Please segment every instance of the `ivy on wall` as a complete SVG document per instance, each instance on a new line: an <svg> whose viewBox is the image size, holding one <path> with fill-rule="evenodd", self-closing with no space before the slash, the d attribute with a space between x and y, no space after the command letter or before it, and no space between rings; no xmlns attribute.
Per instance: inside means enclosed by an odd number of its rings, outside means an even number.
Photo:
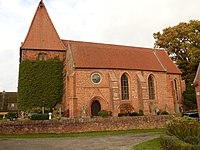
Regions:
<svg viewBox="0 0 200 150"><path fill-rule="evenodd" d="M49 109L53 108L56 104L61 102L62 101L63 91L63 63L61 60L54 58L56 59L42 60L23 60L20 64L19 71L18 92L18 106L19 110L26 111L30 111L35 109L44 107L48 109Z"/></svg>

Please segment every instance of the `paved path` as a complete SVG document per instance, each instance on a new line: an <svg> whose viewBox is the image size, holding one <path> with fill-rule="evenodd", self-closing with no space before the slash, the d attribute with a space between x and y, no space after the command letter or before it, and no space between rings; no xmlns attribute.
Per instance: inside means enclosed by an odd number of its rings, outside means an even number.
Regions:
<svg viewBox="0 0 200 150"><path fill-rule="evenodd" d="M155 138L159 137L159 135L157 134L144 133L142 134L129 134L117 135L105 136L85 137L79 137L73 138L69 137L61 138L41 138L27 139L23 139L17 138L19 139L11 138L0 138L0 150L131 150L133 146L139 143Z"/></svg>

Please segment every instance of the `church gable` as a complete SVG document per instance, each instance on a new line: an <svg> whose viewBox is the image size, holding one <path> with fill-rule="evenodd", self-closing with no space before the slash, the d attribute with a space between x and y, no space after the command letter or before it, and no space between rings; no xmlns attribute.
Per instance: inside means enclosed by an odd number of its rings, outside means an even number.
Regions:
<svg viewBox="0 0 200 150"><path fill-rule="evenodd" d="M60 39L49 16L45 6L42 0L41 0L39 4L33 19L27 35L24 42L21 47L21 49L37 49L54 50L65 50L65 46L64 45Z"/></svg>

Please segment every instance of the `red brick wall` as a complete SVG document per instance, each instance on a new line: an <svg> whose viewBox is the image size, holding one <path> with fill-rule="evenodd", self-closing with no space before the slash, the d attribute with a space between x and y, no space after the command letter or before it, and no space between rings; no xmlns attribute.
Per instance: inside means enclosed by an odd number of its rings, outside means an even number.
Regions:
<svg viewBox="0 0 200 150"><path fill-rule="evenodd" d="M170 114L175 112L174 108L174 104L173 87L170 83L175 79L177 80L178 94L179 103L181 104L181 79L180 75L171 74L167 74L164 72L160 72L142 71L142 75L144 79L143 89L145 89L143 92L143 97L141 97L140 91L138 88L138 82L137 71L133 70L126 70L92 69L76 69L70 76L68 84L68 90L66 91L68 96L66 99L69 103L66 109L72 110L69 117L81 117L82 109L83 105L87 106L86 107L87 116L91 116L91 104L94 99L98 100L101 104L101 108L111 112L115 117L120 111L119 106L124 103L129 103L134 107L134 111L138 112L139 109L143 109L146 115L150 113L150 104L152 101L154 105L154 109L161 109L162 111L166 111L166 105ZM121 76L123 73L127 73L129 80L129 90L130 96L129 100L121 100ZM151 73L155 79L155 90L156 96L155 100L149 100L148 85L148 78ZM118 99L114 99L113 96L112 82L110 78L110 73L114 73L117 80L116 85L118 87L117 90ZM94 73L98 73L102 76L102 81L98 84L94 84L91 80L91 75ZM72 113L74 108L76 114ZM143 105L142 108L140 102L142 101Z"/></svg>
<svg viewBox="0 0 200 150"><path fill-rule="evenodd" d="M122 130L143 129L163 128L165 123L170 120L171 120L178 116L170 115L166 115L168 116L149 116L127 117L121 117L99 118L89 118L69 119L57 121L53 120L41 121L29 121L25 122L21 121L11 122L0 122L0 134L28 134L49 133L78 133L82 132L103 131Z"/></svg>
<svg viewBox="0 0 200 150"><path fill-rule="evenodd" d="M38 50L39 51L35 50L22 50L21 55L21 60L26 59L33 60L38 59L38 55L39 53L43 53L47 54L47 59L53 58L58 56L60 59L60 60L64 60L65 59L66 51L56 51L48 50L50 51L46 50L42 51Z"/></svg>

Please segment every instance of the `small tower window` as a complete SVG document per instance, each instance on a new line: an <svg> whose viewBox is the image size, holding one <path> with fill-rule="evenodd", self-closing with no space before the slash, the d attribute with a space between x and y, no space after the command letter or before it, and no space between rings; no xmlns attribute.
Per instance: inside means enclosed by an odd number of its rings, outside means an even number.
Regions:
<svg viewBox="0 0 200 150"><path fill-rule="evenodd" d="M47 58L47 54L45 53L39 53L38 55L38 59L41 60L46 60Z"/></svg>

